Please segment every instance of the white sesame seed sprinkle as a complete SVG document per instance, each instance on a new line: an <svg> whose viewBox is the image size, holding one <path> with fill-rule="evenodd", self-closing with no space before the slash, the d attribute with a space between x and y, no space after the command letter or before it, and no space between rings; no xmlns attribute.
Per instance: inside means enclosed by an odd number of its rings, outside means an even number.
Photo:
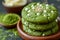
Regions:
<svg viewBox="0 0 60 40"><path fill-rule="evenodd" d="M56 21L57 22L58 22L57 18Z"/></svg>
<svg viewBox="0 0 60 40"><path fill-rule="evenodd" d="M48 11L44 10L44 14L45 13Z"/></svg>
<svg viewBox="0 0 60 40"><path fill-rule="evenodd" d="M42 36L45 36L45 34L42 34Z"/></svg>
<svg viewBox="0 0 60 40"><path fill-rule="evenodd" d="M35 7L33 5L30 7Z"/></svg>
<svg viewBox="0 0 60 40"><path fill-rule="evenodd" d="M57 17L58 20L60 20L60 17Z"/></svg>
<svg viewBox="0 0 60 40"><path fill-rule="evenodd" d="M40 3L37 3L37 5L40 5Z"/></svg>
<svg viewBox="0 0 60 40"><path fill-rule="evenodd" d="M27 14L27 16L30 16L30 14Z"/></svg>
<svg viewBox="0 0 60 40"><path fill-rule="evenodd" d="M52 14L54 11L51 11Z"/></svg>
<svg viewBox="0 0 60 40"><path fill-rule="evenodd" d="M27 11L30 12L30 10Z"/></svg>
<svg viewBox="0 0 60 40"><path fill-rule="evenodd" d="M37 15L40 15L40 13L37 13Z"/></svg>
<svg viewBox="0 0 60 40"><path fill-rule="evenodd" d="M26 12L28 9L29 8L25 8Z"/></svg>
<svg viewBox="0 0 60 40"><path fill-rule="evenodd" d="M41 7L42 5L43 4L38 5Z"/></svg>
<svg viewBox="0 0 60 40"><path fill-rule="evenodd" d="M48 4L46 4L46 7L48 7Z"/></svg>
<svg viewBox="0 0 60 40"><path fill-rule="evenodd" d="M24 24L27 24L25 21Z"/></svg>
<svg viewBox="0 0 60 40"><path fill-rule="evenodd" d="M32 9L35 9L33 6Z"/></svg>
<svg viewBox="0 0 60 40"><path fill-rule="evenodd" d="M44 16L46 16L45 14Z"/></svg>

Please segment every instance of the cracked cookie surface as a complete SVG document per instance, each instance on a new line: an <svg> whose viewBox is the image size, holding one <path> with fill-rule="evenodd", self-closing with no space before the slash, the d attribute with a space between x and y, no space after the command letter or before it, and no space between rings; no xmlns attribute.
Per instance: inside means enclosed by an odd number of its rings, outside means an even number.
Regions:
<svg viewBox="0 0 60 40"><path fill-rule="evenodd" d="M22 17L26 20L30 22L37 23L48 23L53 21L57 18L58 14L57 10L54 6L47 4L41 3L43 4L39 3L32 3L23 8L22 13Z"/></svg>

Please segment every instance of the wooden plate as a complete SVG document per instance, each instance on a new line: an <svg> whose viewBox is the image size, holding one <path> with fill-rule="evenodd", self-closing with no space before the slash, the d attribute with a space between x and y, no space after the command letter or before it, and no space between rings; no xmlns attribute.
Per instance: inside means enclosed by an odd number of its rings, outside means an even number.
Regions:
<svg viewBox="0 0 60 40"><path fill-rule="evenodd" d="M60 37L60 21L58 21L59 29L59 31L55 34L49 36L41 37L35 36L31 36L25 33L22 28L23 27L21 22L20 20L17 24L17 29L20 37L21 37L25 40L58 40Z"/></svg>

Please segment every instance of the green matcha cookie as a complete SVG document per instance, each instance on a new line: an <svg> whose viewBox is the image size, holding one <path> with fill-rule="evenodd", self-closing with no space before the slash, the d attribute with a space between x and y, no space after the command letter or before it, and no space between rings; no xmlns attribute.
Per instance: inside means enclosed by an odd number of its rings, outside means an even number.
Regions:
<svg viewBox="0 0 60 40"><path fill-rule="evenodd" d="M56 22L56 21L53 22L48 24L40 25L42 24L38 25L40 24L36 25L38 24L33 24L31 23L29 24L29 28L36 30L38 30L42 31L50 29L54 27L54 25L55 27L57 23Z"/></svg>
<svg viewBox="0 0 60 40"><path fill-rule="evenodd" d="M40 31L29 29L30 28L24 25L23 26L23 30L28 34L34 36L47 36L53 34L57 32L58 30L58 26L57 25L51 29L50 29L46 31ZM53 33L53 32L54 32L54 33Z"/></svg>
<svg viewBox="0 0 60 40"><path fill-rule="evenodd" d="M56 26L57 22L55 21L51 23L47 24L42 24L44 25L40 24L36 24L28 22L22 18L22 24L24 24L24 25L29 27L30 29L43 31L46 30L50 29L55 26Z"/></svg>
<svg viewBox="0 0 60 40"><path fill-rule="evenodd" d="M43 2L43 4L37 3L32 3L23 8L22 13L22 18L23 18L28 21L30 22L37 23L48 23L53 21L57 18L58 14L57 9L53 6L48 4L44 4Z"/></svg>

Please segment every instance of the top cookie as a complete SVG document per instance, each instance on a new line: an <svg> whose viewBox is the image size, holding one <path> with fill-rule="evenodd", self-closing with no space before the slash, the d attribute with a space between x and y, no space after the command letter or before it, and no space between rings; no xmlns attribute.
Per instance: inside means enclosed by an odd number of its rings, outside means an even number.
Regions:
<svg viewBox="0 0 60 40"><path fill-rule="evenodd" d="M37 23L48 23L53 21L57 18L58 14L57 10L54 6L47 4L41 3L43 4L39 3L32 3L23 8L22 13L22 17L26 20L30 22Z"/></svg>

